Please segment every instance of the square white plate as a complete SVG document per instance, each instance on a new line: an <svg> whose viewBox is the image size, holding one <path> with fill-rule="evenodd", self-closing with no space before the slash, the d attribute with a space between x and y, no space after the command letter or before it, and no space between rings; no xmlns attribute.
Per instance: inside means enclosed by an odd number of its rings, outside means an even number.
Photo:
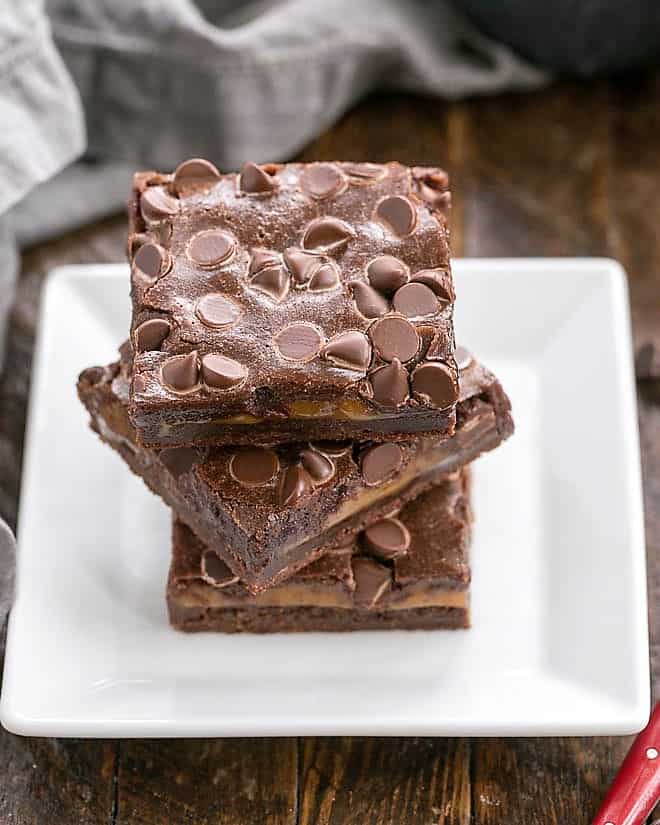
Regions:
<svg viewBox="0 0 660 825"><path fill-rule="evenodd" d="M186 635L169 629L163 596L169 557L169 512L90 431L74 390L77 373L85 366L110 362L128 327L128 276L124 266L69 267L52 274L46 289L35 364L20 519L17 599L10 620L1 708L1 723L15 733L45 736L191 736L337 734L374 735L453 735L624 734L642 728L650 710L643 524L635 398L625 276L618 265L608 260L457 260L457 337L497 372L512 399L518 432L500 449L478 461L475 473L477 525L473 553L473 629L459 632L373 633L258 636Z"/></svg>

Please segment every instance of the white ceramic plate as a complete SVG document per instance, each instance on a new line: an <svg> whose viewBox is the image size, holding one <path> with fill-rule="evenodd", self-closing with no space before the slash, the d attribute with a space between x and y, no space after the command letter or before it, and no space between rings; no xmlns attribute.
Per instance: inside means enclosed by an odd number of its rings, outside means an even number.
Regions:
<svg viewBox="0 0 660 825"><path fill-rule="evenodd" d="M644 545L635 396L625 278L618 264L605 260L457 260L457 337L497 372L512 399L517 428L514 439L476 464L473 629L459 632L373 633L258 636L186 635L169 629L163 596L169 557L169 512L89 430L75 394L75 379L82 367L110 362L128 327L128 276L124 266L69 267L52 274L45 293L35 364L20 519L17 599L10 620L1 708L1 722L12 732L44 736L188 736L330 734L383 735L455 735L624 734L642 728L650 711Z"/></svg>

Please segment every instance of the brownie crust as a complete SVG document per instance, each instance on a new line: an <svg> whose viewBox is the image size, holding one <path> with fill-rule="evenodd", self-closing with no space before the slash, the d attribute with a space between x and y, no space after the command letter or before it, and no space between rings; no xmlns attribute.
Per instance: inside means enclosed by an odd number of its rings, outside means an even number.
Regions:
<svg viewBox="0 0 660 825"><path fill-rule="evenodd" d="M210 162L197 159L181 164L173 174L137 173L129 206L132 315L131 338L135 350L129 412L142 444L149 446L190 446L196 444L275 443L314 438L391 440L408 433L451 434L458 391L452 316L454 297L445 209L449 198L447 175L438 168L409 168L397 163L379 164L330 163L245 165L239 174L220 174Z"/></svg>
<svg viewBox="0 0 660 825"><path fill-rule="evenodd" d="M77 392L90 413L92 428L123 457L131 469L145 481L207 545L214 549L254 593L287 578L322 554L327 547L346 546L354 535L440 482L445 475L499 445L513 430L509 401L496 378L459 347L461 362L461 399L457 407L458 426L453 436L445 439L413 437L402 443L385 445L316 442L266 449L214 448L208 449L170 448L160 451L141 447L127 414L127 390L126 364L86 370L80 376Z"/></svg>

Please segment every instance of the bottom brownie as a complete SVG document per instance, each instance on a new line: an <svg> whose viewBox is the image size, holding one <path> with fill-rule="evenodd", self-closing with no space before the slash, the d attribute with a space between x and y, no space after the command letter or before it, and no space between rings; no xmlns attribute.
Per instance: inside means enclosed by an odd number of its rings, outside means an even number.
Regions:
<svg viewBox="0 0 660 825"><path fill-rule="evenodd" d="M304 607L292 608L259 608L255 607L233 608L206 608L180 607L168 600L170 621L175 628L187 632L207 631L229 633L345 632L363 630L433 630L464 629L469 627L469 609L433 607L408 609L404 611L357 611L334 608Z"/></svg>
<svg viewBox="0 0 660 825"><path fill-rule="evenodd" d="M189 631L249 632L253 633L406 629L452 629L469 627L469 593L470 571L468 555L471 527L468 469L449 475L438 485L354 537L349 545L331 550L281 583L255 595L246 588L213 550L206 547L184 523L174 519L172 558L167 591L170 622L177 629Z"/></svg>

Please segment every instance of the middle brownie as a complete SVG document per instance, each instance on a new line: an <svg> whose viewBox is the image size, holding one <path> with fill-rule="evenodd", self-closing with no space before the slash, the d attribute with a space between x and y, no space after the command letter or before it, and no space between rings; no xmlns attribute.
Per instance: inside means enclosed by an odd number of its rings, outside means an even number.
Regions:
<svg viewBox="0 0 660 825"><path fill-rule="evenodd" d="M460 389L455 435L445 439L414 437L398 443L364 444L349 442L315 442L266 448L167 448L159 451L141 446L128 416L129 353L121 363L84 370L78 382L79 395L91 415L91 427L114 449L207 545L217 553L252 592L258 592L286 578L333 546L344 546L358 532L391 513L451 472L501 443L513 430L509 401L497 379L459 347Z"/></svg>

